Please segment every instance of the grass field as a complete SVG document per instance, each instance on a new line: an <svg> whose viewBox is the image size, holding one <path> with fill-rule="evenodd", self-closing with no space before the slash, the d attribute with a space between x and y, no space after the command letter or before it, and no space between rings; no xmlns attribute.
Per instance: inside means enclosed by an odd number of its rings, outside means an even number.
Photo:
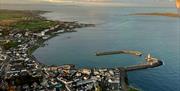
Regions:
<svg viewBox="0 0 180 91"><path fill-rule="evenodd" d="M13 29L24 30L29 30L35 32L41 31L41 30L49 28L56 25L57 23L53 21L41 20L31 20L33 21L28 22L30 21L26 21L18 22L16 23L11 25L11 26Z"/></svg>
<svg viewBox="0 0 180 91"><path fill-rule="evenodd" d="M27 30L35 32L37 31L37 32L55 25L58 23L54 21L50 21L43 18L38 15L41 13L43 13L43 11L26 11L10 10L0 10L0 26L2 26L6 28L8 28L12 30L14 29L22 31L25 30Z"/></svg>
<svg viewBox="0 0 180 91"><path fill-rule="evenodd" d="M20 11L16 11L4 10L0 10L0 20L2 20L9 19L7 20L12 19L17 19L21 18L25 16L29 16L28 13L27 13Z"/></svg>
<svg viewBox="0 0 180 91"><path fill-rule="evenodd" d="M0 10L0 20L9 19L20 19L24 17L34 17L39 14L41 13L45 13L47 11L30 11L16 10Z"/></svg>

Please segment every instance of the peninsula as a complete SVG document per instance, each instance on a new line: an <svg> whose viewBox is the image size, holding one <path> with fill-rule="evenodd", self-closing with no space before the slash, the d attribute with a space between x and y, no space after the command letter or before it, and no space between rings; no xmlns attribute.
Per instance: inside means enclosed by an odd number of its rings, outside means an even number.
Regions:
<svg viewBox="0 0 180 91"><path fill-rule="evenodd" d="M79 23L75 21L70 22L64 21L56 21L48 20L45 18L38 15L47 12L45 11L29 11L7 10L0 10L0 79L0 90L5 91L61 91L59 90L68 91L112 91L116 90L125 91L138 91L138 90L130 86L128 82L127 72L143 69L149 68L153 68L162 65L162 61L152 57L149 55L145 58L146 62L141 64L126 67L110 68L86 68L76 69L75 65L71 64L63 65L54 65L52 66L43 64L36 59L32 54L34 50L44 45L43 43L47 40L60 34L66 33L75 32L77 28L90 27L94 27L94 24L87 24ZM123 50L125 51L104 52L106 53L100 52L96 55L98 56L102 55L119 54L123 53L127 54L136 55L140 56L142 53L137 51L133 51Z"/></svg>
<svg viewBox="0 0 180 91"><path fill-rule="evenodd" d="M178 18L179 17L180 19L180 14L176 13L136 13L134 14L128 14L131 15L139 15L152 16L160 16L173 17L177 17Z"/></svg>

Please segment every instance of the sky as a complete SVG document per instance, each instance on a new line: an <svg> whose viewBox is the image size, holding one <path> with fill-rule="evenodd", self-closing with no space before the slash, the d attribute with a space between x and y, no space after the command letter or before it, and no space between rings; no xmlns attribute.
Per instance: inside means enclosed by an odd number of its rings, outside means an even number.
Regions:
<svg viewBox="0 0 180 91"><path fill-rule="evenodd" d="M174 6L175 4L175 0L0 0L1 5L2 4L6 4L4 3L9 4L72 4L87 5L106 5L121 6Z"/></svg>

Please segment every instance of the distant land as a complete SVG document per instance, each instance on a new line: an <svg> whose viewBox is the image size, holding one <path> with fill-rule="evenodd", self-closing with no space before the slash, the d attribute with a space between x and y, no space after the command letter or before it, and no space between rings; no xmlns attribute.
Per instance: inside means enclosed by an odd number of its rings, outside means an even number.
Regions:
<svg viewBox="0 0 180 91"><path fill-rule="evenodd" d="M161 16L174 17L179 17L180 19L180 14L176 13L135 13L133 14L128 14L131 15L141 15L154 16Z"/></svg>

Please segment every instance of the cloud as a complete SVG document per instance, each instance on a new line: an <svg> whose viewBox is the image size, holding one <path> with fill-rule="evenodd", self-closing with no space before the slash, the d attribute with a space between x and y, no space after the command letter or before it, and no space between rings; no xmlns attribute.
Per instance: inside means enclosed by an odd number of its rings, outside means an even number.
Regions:
<svg viewBox="0 0 180 91"><path fill-rule="evenodd" d="M0 0L1 5L2 4L4 3L17 4L22 4L35 3L41 2L41 0Z"/></svg>
<svg viewBox="0 0 180 91"><path fill-rule="evenodd" d="M139 7L144 6L151 6L155 7L168 6L173 6L175 4L175 0L45 0L43 1L54 3L60 3L67 4L80 5L84 5L88 6L86 5L93 6L91 5L104 6L141 6Z"/></svg>
<svg viewBox="0 0 180 91"><path fill-rule="evenodd" d="M102 2L113 1L111 0L42 0L44 1L56 3L59 2L59 3L70 2Z"/></svg>
<svg viewBox="0 0 180 91"><path fill-rule="evenodd" d="M70 2L74 2L70 0L41 0L43 1L55 3L59 3Z"/></svg>
<svg viewBox="0 0 180 91"><path fill-rule="evenodd" d="M91 6L93 5L100 6L154 6L158 7L165 6L172 6L174 5L175 7L175 0L0 0L0 3L4 3L19 4L61 4L76 5L84 5L89 6L87 5Z"/></svg>

